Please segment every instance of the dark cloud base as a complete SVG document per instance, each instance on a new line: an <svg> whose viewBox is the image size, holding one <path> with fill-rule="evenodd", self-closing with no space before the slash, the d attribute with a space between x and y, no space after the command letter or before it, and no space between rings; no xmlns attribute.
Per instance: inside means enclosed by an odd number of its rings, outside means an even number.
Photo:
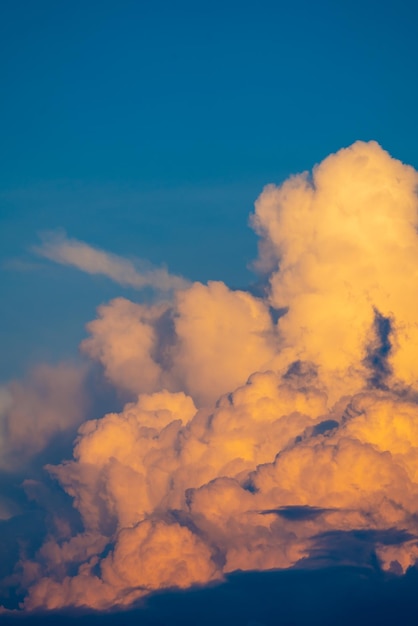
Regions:
<svg viewBox="0 0 418 626"><path fill-rule="evenodd" d="M0 622L4 626L48 626L97 625L144 626L230 626L295 626L310 625L333 626L391 625L416 626L418 613L418 568L410 568L403 577L391 577L371 568L345 567L334 567L323 569L238 573L228 576L226 583L210 587L197 588L182 592L174 591L152 594L142 605L125 612L88 613L76 612L56 612L9 615L2 616Z"/></svg>

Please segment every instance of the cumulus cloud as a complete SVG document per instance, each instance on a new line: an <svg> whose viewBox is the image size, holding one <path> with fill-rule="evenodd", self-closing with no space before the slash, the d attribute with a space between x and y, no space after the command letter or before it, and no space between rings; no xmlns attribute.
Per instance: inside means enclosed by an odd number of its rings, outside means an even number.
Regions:
<svg viewBox="0 0 418 626"><path fill-rule="evenodd" d="M364 348L376 311L382 316L393 319L397 347L388 357L398 383L405 385L417 385L417 372L414 366L418 335L415 308L411 303L411 285L415 285L418 273L417 218L417 198L418 172L394 159L376 143L357 142L352 146L328 157L313 170L311 178L305 173L291 178L279 187L268 185L257 201L252 223L261 237L259 268L270 271L269 280L271 286L270 301L274 307L287 307L288 313L279 320L279 329L285 345L279 359L285 361L297 359L313 361L318 365L332 395L336 400L341 394L356 390L364 378Z"/></svg>
<svg viewBox="0 0 418 626"><path fill-rule="evenodd" d="M216 282L196 283L175 293L170 303L144 305L119 298L99 308L99 317L88 325L90 336L82 343L82 351L101 365L108 381L130 398L122 410L81 424L71 458L46 469L73 501L81 522L78 529L51 533L37 553L20 559L21 585L28 591L22 607L29 609L75 606L99 609L127 605L156 589L206 583L237 570L284 568L338 556L341 563L367 564L372 556L382 569L401 573L418 560L418 428L418 385L415 362L418 346L416 281L418 272L417 197L418 172L390 157L376 142L358 142L326 159L309 174L294 176L279 187L267 186L257 201L252 222L261 239L258 270L266 274L269 287L263 299ZM351 550L355 542L362 541L362 549ZM10 398L4 394L3 404L9 408Z"/></svg>
<svg viewBox="0 0 418 626"><path fill-rule="evenodd" d="M233 389L255 371L266 368L271 362L276 352L276 332L270 316L268 304L246 292L231 290L222 282L210 282L206 285L195 283L188 289L177 292L172 303L164 303L150 306L131 302L126 299L118 298L99 308L99 318L88 325L91 336L83 342L81 348L88 355L101 363L109 380L123 391L129 391L133 396L143 392L154 392L164 388L174 391L184 390L189 393L199 405L213 403L221 395Z"/></svg>
<svg viewBox="0 0 418 626"><path fill-rule="evenodd" d="M166 268L155 268L148 264L138 262L137 266L132 262L124 258L97 248L76 239L70 239L60 232L47 232L42 235L42 245L32 247L33 251L38 255L60 264L72 266L86 273L103 275L121 285L139 289L150 287L156 290L164 292L185 288L189 282L181 277L169 274Z"/></svg>

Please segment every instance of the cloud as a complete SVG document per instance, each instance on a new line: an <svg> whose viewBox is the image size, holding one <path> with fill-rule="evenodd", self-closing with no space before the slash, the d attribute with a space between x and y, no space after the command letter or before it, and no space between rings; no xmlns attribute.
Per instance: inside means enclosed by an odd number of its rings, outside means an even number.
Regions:
<svg viewBox="0 0 418 626"><path fill-rule="evenodd" d="M165 268L155 268L142 262L143 269L137 268L134 263L120 256L107 252L75 239L68 239L64 234L56 232L46 232L41 236L42 244L31 248L35 254L61 264L75 267L80 270L89 274L101 274L121 285L139 289L150 287L158 291L165 292L184 288L190 283L181 277L169 274Z"/></svg>
<svg viewBox="0 0 418 626"><path fill-rule="evenodd" d="M357 142L350 147L330 156L314 168L311 177L306 173L292 177L279 187L268 185L257 201L252 223L261 237L259 269L269 270L270 302L274 307L288 309L288 313L280 318L278 327L286 345L279 360L308 360L317 364L334 398L358 388L364 379L365 345L376 314L392 320L398 349L391 352L388 361L398 382L405 385L417 385L417 374L414 366L418 335L414 306L410 306L410 286L418 278L417 215L417 198L418 172L394 159L375 142Z"/></svg>
<svg viewBox="0 0 418 626"><path fill-rule="evenodd" d="M22 556L17 566L26 596L23 606L27 610L73 606L103 609L117 605L126 606L154 590L208 583L237 570L263 570L334 561L402 573L418 560L418 428L418 384L415 362L418 346L415 287L418 269L418 172L390 157L378 144L359 142L325 159L309 174L296 175L279 187L267 186L256 203L253 224L261 239L258 269L266 274L267 290L262 299L219 282L195 283L175 293L170 303L138 304L120 297L99 308L98 318L87 325L90 335L81 345L82 352L102 366L105 379L129 399L123 408L81 423L71 459L47 466L47 471L73 501L80 525L51 533L36 553ZM10 396L3 395L3 404L9 412Z"/></svg>
<svg viewBox="0 0 418 626"><path fill-rule="evenodd" d="M39 365L32 369L24 381L12 381L0 388L0 471L15 472L24 470L27 464L50 444L66 437L73 438L81 422L86 419L89 397L86 388L86 368L65 363L53 366Z"/></svg>
<svg viewBox="0 0 418 626"><path fill-rule="evenodd" d="M151 305L133 303L126 299L118 298L99 308L99 317L88 325L91 336L82 343L81 350L104 365L107 378L123 391L128 391L133 395L144 392L155 392L164 387L174 391L183 390L191 394L198 405L211 405L220 395L229 391L248 378L252 372L268 367L274 357L276 349L276 332L269 313L268 304L244 291L232 291L224 283L211 281L206 285L196 283L174 295L173 302Z"/></svg>

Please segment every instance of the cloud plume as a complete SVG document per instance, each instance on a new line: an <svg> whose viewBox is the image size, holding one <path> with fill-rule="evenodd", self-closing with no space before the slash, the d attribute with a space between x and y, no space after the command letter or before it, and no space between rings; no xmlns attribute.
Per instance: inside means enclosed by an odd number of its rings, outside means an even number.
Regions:
<svg viewBox="0 0 418 626"><path fill-rule="evenodd" d="M138 267L132 262L120 256L99 249L76 239L70 239L60 232L47 232L42 234L42 245L32 247L33 251L38 255L60 264L71 266L89 274L100 274L123 286L127 286L136 289L142 289L146 287L150 287L158 291L166 292L185 288L190 283L181 277L169 274L167 269L150 267L151 264L137 263Z"/></svg>
<svg viewBox="0 0 418 626"><path fill-rule="evenodd" d="M376 142L359 142L324 159L311 173L294 176L278 187L269 184L257 200L252 223L261 240L257 269L267 276L268 289L262 299L219 282L196 283L175 293L170 303L144 305L119 298L99 308L99 317L88 325L90 335L82 344L83 353L101 364L106 379L129 399L123 409L81 424L71 460L48 466L48 472L72 498L82 526L58 535L51 533L33 557L22 556L17 568L25 591L24 609L54 609L71 606L105 609L114 605L126 606L154 590L211 582L237 570L262 570L333 561L367 565L372 557L384 571L403 572L418 561L418 377L414 359L418 351L418 326L416 318L418 265L418 172L391 157Z"/></svg>

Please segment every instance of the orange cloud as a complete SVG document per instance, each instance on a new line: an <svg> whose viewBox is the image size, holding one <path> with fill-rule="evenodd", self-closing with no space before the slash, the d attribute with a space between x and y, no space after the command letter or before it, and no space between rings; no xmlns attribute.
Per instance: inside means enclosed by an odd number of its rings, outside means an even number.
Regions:
<svg viewBox="0 0 418 626"><path fill-rule="evenodd" d="M350 147L330 156L314 168L311 180L306 173L292 178L279 187L267 186L257 201L253 223L263 242L259 264L261 269L270 265L271 303L277 307L288 307L288 313L279 320L279 330L286 347L280 355L279 362L299 359L312 361L318 365L333 399L358 389L365 377L363 362L368 334L372 326L375 308L384 316L393 318L397 348L390 356L395 378L404 385L417 384L417 376L413 364L418 343L418 329L410 289L417 276L418 260L417 231L418 221L416 188L418 184L418 172L391 157L376 143L357 142Z"/></svg>
<svg viewBox="0 0 418 626"><path fill-rule="evenodd" d="M47 232L42 234L42 244L33 248L33 252L40 256L61 264L71 266L92 275L96 274L103 275L121 285L132 287L137 290L148 286L159 291L165 292L185 288L189 283L180 276L170 275L165 268L153 268L150 263L134 262L119 256L94 247L84 242L74 239L68 239L63 232Z"/></svg>
<svg viewBox="0 0 418 626"><path fill-rule="evenodd" d="M196 283L176 293L170 302L150 305L136 304L120 298L100 308L98 319L89 324L90 337L81 345L84 352L102 365L107 379L131 399L122 410L82 424L74 448L74 459L48 469L72 498L84 524L81 533L49 537L33 559L21 559L27 593L24 608L86 606L98 609L127 604L157 588L207 583L235 570L289 567L311 557L332 533L368 532L383 569L403 571L418 559L417 376L414 364L418 346L415 287L418 269L416 171L392 158L374 142L359 142L325 159L309 174L294 176L279 187L267 186L258 200L252 222L261 239L258 269L268 274L269 288L264 299L230 289L221 282ZM273 320L272 309L281 309L278 321Z"/></svg>

